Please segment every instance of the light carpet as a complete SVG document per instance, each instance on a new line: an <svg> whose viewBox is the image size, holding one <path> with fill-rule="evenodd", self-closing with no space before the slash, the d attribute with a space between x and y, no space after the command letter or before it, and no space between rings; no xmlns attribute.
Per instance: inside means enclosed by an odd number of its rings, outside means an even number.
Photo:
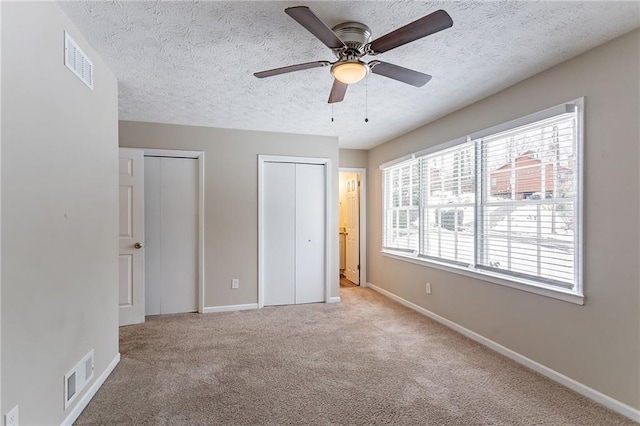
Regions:
<svg viewBox="0 0 640 426"><path fill-rule="evenodd" d="M356 287L341 289L342 303L270 307L259 310L209 314L183 314L148 318L145 324L120 328L121 361L75 424L224 425L264 424L269 425L328 425L332 424L371 425L632 425L631 421L409 309L369 289Z"/></svg>

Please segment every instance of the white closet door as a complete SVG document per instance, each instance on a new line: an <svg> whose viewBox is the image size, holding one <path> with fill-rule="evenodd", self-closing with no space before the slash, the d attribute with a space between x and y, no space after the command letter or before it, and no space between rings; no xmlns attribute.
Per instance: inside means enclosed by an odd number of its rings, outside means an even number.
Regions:
<svg viewBox="0 0 640 426"><path fill-rule="evenodd" d="M145 315L157 315L161 314L161 282L162 278L161 265L160 242L161 231L160 226L160 158L156 157L144 157L145 177L145 192L144 196L145 212L145 275L146 279L145 286Z"/></svg>
<svg viewBox="0 0 640 426"><path fill-rule="evenodd" d="M161 203L160 207L161 215L161 253L163 280L162 295L162 314L197 311L197 240L198 168L196 159L188 158L161 158Z"/></svg>
<svg viewBox="0 0 640 426"><path fill-rule="evenodd" d="M146 297L152 302L148 305L147 314L165 314L197 311L197 288L198 284L197 265L197 240L198 172L197 160L188 158L146 157L145 164L149 164L149 172L144 177L149 179L144 183L151 188L145 202L150 207L144 211L151 225L146 236L147 250L147 273L149 277L146 282Z"/></svg>
<svg viewBox="0 0 640 426"><path fill-rule="evenodd" d="M295 303L295 198L295 164L289 163L268 163L264 163L262 184L263 198L263 267L264 305L286 305Z"/></svg>
<svg viewBox="0 0 640 426"><path fill-rule="evenodd" d="M321 302L325 301L325 258L325 169L323 165L305 164L296 164L295 216L296 252L295 279L295 304Z"/></svg>

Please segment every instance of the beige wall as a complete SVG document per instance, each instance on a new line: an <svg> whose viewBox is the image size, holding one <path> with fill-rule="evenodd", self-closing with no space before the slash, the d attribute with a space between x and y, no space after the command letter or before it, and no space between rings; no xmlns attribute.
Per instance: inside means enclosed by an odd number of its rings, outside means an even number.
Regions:
<svg viewBox="0 0 640 426"><path fill-rule="evenodd" d="M332 191L331 243L332 247L332 296L338 296L339 287L338 258L338 138L273 133L121 121L120 126L120 146L126 147L205 151L205 307L209 307L257 303L258 251L258 178L257 167L259 154L330 158L332 163L331 187ZM240 289L231 289L231 278L240 278Z"/></svg>
<svg viewBox="0 0 640 426"><path fill-rule="evenodd" d="M369 151L369 263L368 271L369 281L578 381L635 408L640 408L640 347L639 200L639 70L640 31L635 31L522 82L497 94ZM587 302L582 306L427 267L381 256L381 176L378 167L382 163L419 150L577 98L585 96L584 289ZM429 297L423 290L425 281L432 283L432 293Z"/></svg>
<svg viewBox="0 0 640 426"><path fill-rule="evenodd" d="M366 168L368 161L368 151L364 150L346 149L339 149L339 166L342 168Z"/></svg>
<svg viewBox="0 0 640 426"><path fill-rule="evenodd" d="M2 236L1 240L2 260L2 414L18 404L20 424L60 424L71 409L65 411L63 403L64 375L91 349L95 350L95 377L99 377L118 354L117 235L117 80L54 2L31 3L3 2L2 7ZM94 61L95 90L91 91L63 65L63 29L68 31Z"/></svg>

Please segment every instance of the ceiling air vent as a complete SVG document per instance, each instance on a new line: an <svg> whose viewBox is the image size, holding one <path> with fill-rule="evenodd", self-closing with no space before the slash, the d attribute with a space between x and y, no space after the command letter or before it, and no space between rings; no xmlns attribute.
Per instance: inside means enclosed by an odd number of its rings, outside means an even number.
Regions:
<svg viewBox="0 0 640 426"><path fill-rule="evenodd" d="M93 63L65 30L65 65L90 88L93 90Z"/></svg>

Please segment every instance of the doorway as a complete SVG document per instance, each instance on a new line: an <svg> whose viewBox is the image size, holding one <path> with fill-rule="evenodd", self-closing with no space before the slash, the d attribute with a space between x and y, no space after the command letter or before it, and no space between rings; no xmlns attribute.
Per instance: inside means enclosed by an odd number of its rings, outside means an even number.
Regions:
<svg viewBox="0 0 640 426"><path fill-rule="evenodd" d="M366 193L365 187L366 175L366 168L340 168L339 173L339 234L340 256L340 287L361 286L366 286L366 260L365 251L366 245L365 241L366 235L366 203L365 199Z"/></svg>
<svg viewBox="0 0 640 426"><path fill-rule="evenodd" d="M204 152L146 149L120 148L120 200L119 219L120 225L119 298L120 326L144 322L146 314L170 313L172 311L204 311ZM163 174L158 172L160 163L170 164L164 160L174 159L176 167L168 167L166 177L169 191L163 194L174 198L173 202L166 199L171 207L164 219L165 225L169 224L169 228L158 228L155 237L157 243L160 234L164 239L172 232L180 237L176 240L179 255L152 260L156 247L147 247L145 223L146 218L149 222L149 230L152 235L157 217L150 220L145 213L147 202L150 209L154 208L153 203L161 204L162 194L149 187L151 197L145 197L145 158L157 158L156 164L150 165L150 172L162 180ZM179 302L179 306L157 308L157 304L147 292L147 286L151 287L154 274L145 267L154 264L168 267L171 272L179 271L174 262L182 256L179 245L187 240L194 258L190 260L191 275L189 291L184 300L178 301L184 295L179 290L179 296L171 292L176 288L170 287L164 299ZM178 164L186 165L188 170L184 175L190 186L191 207L188 213L191 223L190 235L183 241L182 237L187 236L180 224L180 206L186 193L177 192L172 187L178 182L176 178L184 167ZM161 271L154 276L168 277L177 282L182 276L173 278ZM145 310L148 298L153 312ZM172 222L166 222L172 218L179 217Z"/></svg>

